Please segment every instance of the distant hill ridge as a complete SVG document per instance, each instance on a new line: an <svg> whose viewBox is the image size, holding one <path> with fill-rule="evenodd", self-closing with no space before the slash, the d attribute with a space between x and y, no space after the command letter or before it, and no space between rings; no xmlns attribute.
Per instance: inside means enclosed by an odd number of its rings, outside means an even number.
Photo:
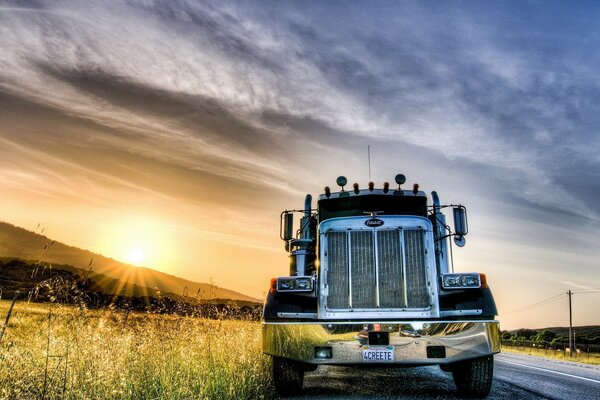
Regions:
<svg viewBox="0 0 600 400"><path fill-rule="evenodd" d="M260 302L259 300L237 292L206 283L195 282L145 267L139 267L131 265L82 249L77 248L51 239L43 235L0 221L0 257L28 260L34 260L46 263L67 265L86 270L92 269L93 273L121 281L125 290L146 291L153 294L157 289L166 293L173 293L179 295L186 293L190 296L202 299L227 299Z"/></svg>
<svg viewBox="0 0 600 400"><path fill-rule="evenodd" d="M598 336L600 337L600 325L588 325L586 326L573 326L573 329L576 331L577 335L593 337ZM539 328L531 329L527 328L517 329L509 331L512 335L513 334L521 330L528 330L532 331L541 332L545 330L550 331L554 333L558 336L569 336L569 327L547 327L545 328Z"/></svg>

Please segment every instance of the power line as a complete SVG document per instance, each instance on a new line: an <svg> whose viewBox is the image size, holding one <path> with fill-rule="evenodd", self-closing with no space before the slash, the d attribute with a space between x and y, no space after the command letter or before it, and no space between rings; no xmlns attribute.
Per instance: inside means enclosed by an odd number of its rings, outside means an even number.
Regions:
<svg viewBox="0 0 600 400"><path fill-rule="evenodd" d="M583 294L596 293L600 293L600 289L588 289L584 290L572 292L574 294Z"/></svg>
<svg viewBox="0 0 600 400"><path fill-rule="evenodd" d="M502 313L502 315L506 315L539 308L555 302L561 299L566 293L561 293L556 295L540 301L527 306L520 307L516 309L510 310L506 312ZM600 293L600 288L593 288L589 289L586 289L578 291L572 291L571 294L587 294Z"/></svg>
<svg viewBox="0 0 600 400"><path fill-rule="evenodd" d="M504 315L511 314L520 312L528 310L532 310L537 308L542 307L557 301L561 299L563 295L565 294L561 292L561 293L551 297L532 304L530 305L511 310L501 314Z"/></svg>

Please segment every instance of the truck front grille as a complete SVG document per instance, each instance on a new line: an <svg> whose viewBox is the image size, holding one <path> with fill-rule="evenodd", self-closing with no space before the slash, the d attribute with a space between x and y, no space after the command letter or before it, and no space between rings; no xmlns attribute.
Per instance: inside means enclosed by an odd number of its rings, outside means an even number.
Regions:
<svg viewBox="0 0 600 400"><path fill-rule="evenodd" d="M328 253L327 262L327 284L328 288L327 309L332 310L365 309L423 309L430 306L426 273L426 262L424 240L424 231L420 229L390 229L386 230L364 230L330 231L326 236Z"/></svg>

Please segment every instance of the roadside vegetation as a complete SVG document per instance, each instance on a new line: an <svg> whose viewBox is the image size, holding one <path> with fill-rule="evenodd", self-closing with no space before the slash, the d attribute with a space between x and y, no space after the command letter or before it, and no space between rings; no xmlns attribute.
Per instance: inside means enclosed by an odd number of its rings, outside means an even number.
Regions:
<svg viewBox="0 0 600 400"><path fill-rule="evenodd" d="M571 354L561 349L551 349L538 347L534 347L510 345L502 345L502 351L504 352L529 355L567 361L577 362L595 365L600 365L600 353L592 353L579 351L571 356Z"/></svg>
<svg viewBox="0 0 600 400"><path fill-rule="evenodd" d="M572 352L569 348L569 342L568 329L564 328L552 328L540 330L522 329L510 332L506 331L502 331L502 350L508 352L545 357L555 359L579 362L597 365L600 365L600 328L597 326L589 327L578 327L576 331L576 345Z"/></svg>
<svg viewBox="0 0 600 400"><path fill-rule="evenodd" d="M562 327L548 328L539 330L531 329L521 329L513 331L502 331L501 335L503 342L521 342L525 341L552 346L557 346L568 345L569 341L569 333L568 328ZM600 325L592 326L574 327L574 332L576 336L576 341L577 345L592 346L597 346L600 350Z"/></svg>
<svg viewBox="0 0 600 400"><path fill-rule="evenodd" d="M0 345L0 399L249 399L274 397L269 388L268 359L261 354L260 322L228 319L215 320L183 315L144 313L114 308L91 310L81 306L52 303L32 303L24 301L16 304ZM3 323L11 301L2 300L0 304L0 315Z"/></svg>

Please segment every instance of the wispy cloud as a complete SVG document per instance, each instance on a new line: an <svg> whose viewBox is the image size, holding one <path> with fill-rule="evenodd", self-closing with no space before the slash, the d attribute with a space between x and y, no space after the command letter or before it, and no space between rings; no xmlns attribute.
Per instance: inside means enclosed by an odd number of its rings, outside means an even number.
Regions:
<svg viewBox="0 0 600 400"><path fill-rule="evenodd" d="M595 287L583 284L579 282L576 282L572 280L566 280L562 277L558 276L549 276L550 279L559 283L563 284L565 288L571 289L590 290L596 289Z"/></svg>
<svg viewBox="0 0 600 400"><path fill-rule="evenodd" d="M539 55L531 59L524 47L532 43L507 43L496 27L486 28L468 13L453 13L455 21L432 16L415 4L406 7L411 12L404 14L401 7L377 8L356 23L343 23L325 5L305 14L291 4L272 8L225 3L214 5L184 2L131 2L51 3L35 8L6 7L2 9L0 86L8 91L119 131L121 135L97 135L96 142L190 168L288 189L283 177L289 155L279 150L306 142L311 124L296 124L292 131L265 118L266 114L285 116L283 120L314 121L342 135L408 143L437 151L441 157L458 158L497 167L497 179L509 174L521 183L511 187L513 194L543 206L576 208L582 215L593 215L588 205L562 187L557 175L563 162L571 167L569 154L576 153L596 166L598 155L580 143L600 144L594 132L577 132L576 125L592 128L597 119L591 115L590 105L599 92L597 85L589 85L593 73L568 63L548 66ZM176 117L144 110L145 93L190 103L173 107ZM243 121L238 129L194 125L193 113L216 112L222 121ZM116 101L120 91L145 87L128 105ZM392 18L382 19L386 11L392 11Z"/></svg>

